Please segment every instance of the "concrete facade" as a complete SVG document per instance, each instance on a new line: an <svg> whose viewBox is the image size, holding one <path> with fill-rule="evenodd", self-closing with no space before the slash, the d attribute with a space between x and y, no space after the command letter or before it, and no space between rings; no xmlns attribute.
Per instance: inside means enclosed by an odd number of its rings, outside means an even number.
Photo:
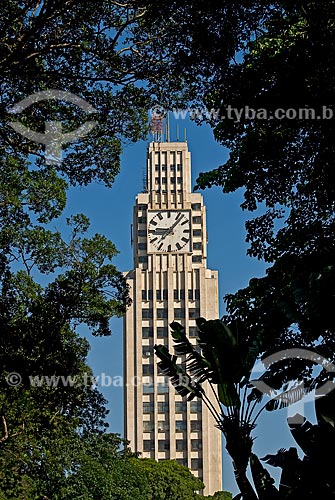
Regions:
<svg viewBox="0 0 335 500"><path fill-rule="evenodd" d="M186 402L159 371L153 349L154 344L164 344L173 353L173 341L170 334L169 324L175 320L184 325L192 343L196 344L196 318L201 316L210 319L218 318L218 272L206 268L207 239L206 226L206 211L201 194L191 192L191 159L186 142L152 142L148 147L146 185L143 192L138 194L134 211L133 235L134 269L126 274L133 304L126 313L124 325L125 425L125 434L133 451L141 452L142 456L158 460L173 459L186 466L205 483L204 494L209 495L222 489L222 466L221 433L214 425L214 419L201 401Z"/></svg>

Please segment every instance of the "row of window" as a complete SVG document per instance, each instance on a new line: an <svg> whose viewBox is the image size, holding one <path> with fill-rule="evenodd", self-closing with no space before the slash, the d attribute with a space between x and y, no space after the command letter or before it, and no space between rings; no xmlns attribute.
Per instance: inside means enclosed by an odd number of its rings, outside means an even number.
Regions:
<svg viewBox="0 0 335 500"><path fill-rule="evenodd" d="M158 338L167 338L168 336L168 327L157 327L156 332L157 339ZM154 334L154 331L152 327L142 327L142 338L153 338ZM189 333L189 337L197 337L197 328L195 327L189 327L188 331ZM147 347L150 347L148 346L144 346L143 349Z"/></svg>
<svg viewBox="0 0 335 500"><path fill-rule="evenodd" d="M143 440L143 451L155 451L155 444L154 440ZM158 451L170 451L170 442L166 440L158 440ZM187 440L176 440L176 451L187 451ZM202 445L201 440L197 439L191 441L191 451L198 451L202 449ZM193 468L197 468L199 467L194 467L190 466Z"/></svg>
<svg viewBox="0 0 335 500"><path fill-rule="evenodd" d="M190 432L198 432L202 430L202 420L189 420L190 428ZM175 431L178 432L187 431L187 422L184 420L175 420ZM169 409L168 403L157 402L157 409L158 413L167 413ZM149 413L153 413L154 409L152 403L143 403L143 413L147 414ZM159 423L159 428L163 429L162 424L168 425L164 421ZM148 426L147 429L149 429L149 423L151 426L151 423L147 421L146 425ZM148 433L152 431L147 430ZM167 428L164 430L168 430Z"/></svg>
<svg viewBox="0 0 335 500"><path fill-rule="evenodd" d="M202 460L200 459L191 459L191 469L194 470L201 470L203 466L202 464ZM175 460L177 461L177 463L186 467L188 466L188 463L186 458L179 458ZM203 479L201 475L198 476L201 481L203 481Z"/></svg>
<svg viewBox="0 0 335 500"><path fill-rule="evenodd" d="M168 318L168 309L164 308L160 308L156 310L156 317L159 319L164 319ZM181 319L185 318L185 314L186 314L185 308L175 308L174 311L174 318L177 319ZM153 311L152 307L147 309L142 309L142 319L152 319L153 317ZM188 313L189 319L195 319L199 317L200 313L199 309L195 308L189 308Z"/></svg>
<svg viewBox="0 0 335 500"><path fill-rule="evenodd" d="M187 405L185 401L176 401L175 406L175 413L185 413ZM201 430L201 420L191 420L191 430L192 432ZM158 430L160 431L164 430L168 430L168 422L162 421L158 423ZM198 412L202 405L198 401L194 401L195 404L192 405L192 413ZM154 430L153 427L154 423L150 421L144 423L144 430L148 431L150 430ZM151 425L152 429L148 429Z"/></svg>
<svg viewBox="0 0 335 500"><path fill-rule="evenodd" d="M176 177L178 178L172 177L170 179L170 183L173 184L182 184L183 180L182 181L182 177ZM163 184L167 184L167 177L162 177L161 179L161 183ZM160 183L160 178L158 177L155 178L155 183L158 184Z"/></svg>
<svg viewBox="0 0 335 500"><path fill-rule="evenodd" d="M202 256L200 255L192 255L192 262L195 263L201 263L202 261ZM138 256L138 262L140 263L147 264L148 262L148 256L144 255L146 256Z"/></svg>
<svg viewBox="0 0 335 500"><path fill-rule="evenodd" d="M195 204L191 204L191 206L192 210L197 211L201 210L201 204L199 203L193 203ZM143 211L147 210L148 206L145 204L138 204L137 208L139 209L137 210L141 210Z"/></svg>
<svg viewBox="0 0 335 500"><path fill-rule="evenodd" d="M189 288L188 293L188 300L200 300L200 290L198 289L194 290ZM174 300L185 300L185 290L181 289L182 290L174 289L173 292L173 296ZM156 300L166 300L168 297L168 292L167 288L162 290L156 290ZM142 300L153 300L153 290L142 290Z"/></svg>
<svg viewBox="0 0 335 500"><path fill-rule="evenodd" d="M195 224L201 224L202 220L201 216L193 216L192 218L192 222ZM147 217L143 216L139 216L137 219L138 223L142 224L146 224L147 221ZM200 233L201 235L201 232Z"/></svg>
<svg viewBox="0 0 335 500"><path fill-rule="evenodd" d="M180 164L176 165L172 164L170 166L170 170L173 171L175 171L177 167L177 172L182 170L182 165ZM163 171L167 171L167 166L166 164L162 164L161 169ZM159 171L160 168L159 164L155 164L155 170L158 171Z"/></svg>
<svg viewBox="0 0 335 500"><path fill-rule="evenodd" d="M157 413L169 413L169 404L160 400L157 404ZM190 413L199 413L201 410L201 401L190 401ZM143 413L154 413L154 404L150 402L151 403L143 403ZM180 431L186 430L186 420L176 420L176 429ZM201 421L191 421L191 431L197 431L201 429ZM142 388L149 387L149 384L145 384ZM158 386L165 386L165 384L158 384ZM176 409L176 414L181 412ZM177 404L180 401L176 401L176 407L177 409ZM167 389L170 386L166 385ZM177 426L182 426L178 429Z"/></svg>
<svg viewBox="0 0 335 500"><path fill-rule="evenodd" d="M169 422L163 421L158 421L157 426L157 430L159 433L164 432L169 432ZM146 432L153 432L155 429L154 423L151 421L144 421L143 424L143 431ZM199 447L195 448L195 446L193 447L196 449L202 449ZM186 449L186 446L184 446L183 449ZM198 426L200 428L195 430L197 431L201 428ZM191 421L194 422L198 422L196 421ZM194 440L192 441L196 441L198 440ZM181 441L179 440L178 440L176 441ZM199 445L197 446L202 446L200 445ZM184 430L187 428L183 429Z"/></svg>
<svg viewBox="0 0 335 500"><path fill-rule="evenodd" d="M154 394L155 384L151 382L149 383L143 383L143 394ZM167 394L169 391L169 384L167 383L159 383L156 385L157 389L157 393L160 394ZM152 366L153 368L153 365L143 365L143 367L145 366L149 367ZM150 375L150 374L151 373L147 374Z"/></svg>
<svg viewBox="0 0 335 500"><path fill-rule="evenodd" d="M159 187L159 189L155 189L155 192L158 193L167 194L168 191L165 189L161 190ZM182 194L182 189L180 189L176 190L175 188L171 188L170 191L172 193L176 193L176 192L180 194Z"/></svg>

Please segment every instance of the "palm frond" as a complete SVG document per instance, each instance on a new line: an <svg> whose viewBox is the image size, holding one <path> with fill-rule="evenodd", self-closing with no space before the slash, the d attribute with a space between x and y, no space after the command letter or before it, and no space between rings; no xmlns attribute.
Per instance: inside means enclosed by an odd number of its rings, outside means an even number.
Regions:
<svg viewBox="0 0 335 500"><path fill-rule="evenodd" d="M163 345L155 345L154 348L156 354L160 360L158 365L164 375L168 376L176 391L182 396L188 396L188 400L198 397L201 398L204 391L200 383L190 377L188 373L177 364L177 356L170 354L167 348Z"/></svg>
<svg viewBox="0 0 335 500"><path fill-rule="evenodd" d="M288 390L283 392L280 394L272 398L265 406L266 410L270 411L274 411L274 410L286 408L295 403L301 400L310 392L310 388L306 386L303 382L297 384Z"/></svg>

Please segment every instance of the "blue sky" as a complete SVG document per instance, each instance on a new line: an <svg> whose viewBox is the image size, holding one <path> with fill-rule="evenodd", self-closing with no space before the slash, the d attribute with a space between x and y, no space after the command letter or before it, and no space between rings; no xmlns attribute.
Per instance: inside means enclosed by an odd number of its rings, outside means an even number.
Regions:
<svg viewBox="0 0 335 500"><path fill-rule="evenodd" d="M125 146L122 158L121 170L111 190L95 183L89 187L70 189L66 214L85 213L91 220L93 232L104 234L113 241L120 252L114 262L120 270L127 271L133 267L133 257L130 239L130 226L132 222L132 209L137 193L142 190L146 158L147 141ZM207 209L208 243L208 252L207 267L219 270L219 279L220 315L224 313L224 295L246 286L251 278L264 275L266 264L246 256L245 229L244 224L249 215L241 211L242 191L224 196L220 188L213 188L202 192ZM198 126L188 120L179 119L179 136L183 137L183 127L187 128L188 147L191 152L193 186L199 173L215 168L224 163L228 155L227 150L214 141L211 129L207 126ZM111 323L113 332L111 338L94 338L88 335L91 346L88 362L97 376L104 374L111 377L122 376L122 340L122 319L113 319ZM265 414L255 432L256 439L255 450L261 457L269 453L275 453L280 447L289 447L292 443L286 424L286 411L282 410L274 414ZM123 398L122 387L101 387L102 392L108 401L110 431L123 434ZM237 492L229 458L224 451L223 458L224 469L223 478L223 485L226 490ZM175 139L176 122L171 117L171 140ZM271 472L276 473L275 469L271 468Z"/></svg>

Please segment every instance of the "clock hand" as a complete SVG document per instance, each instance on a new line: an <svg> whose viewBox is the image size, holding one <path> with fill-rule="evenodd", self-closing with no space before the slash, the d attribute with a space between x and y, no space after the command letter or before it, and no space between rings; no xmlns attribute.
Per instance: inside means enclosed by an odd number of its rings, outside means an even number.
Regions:
<svg viewBox="0 0 335 500"><path fill-rule="evenodd" d="M160 241L162 241L167 235L172 233L174 228L178 225L178 223L182 221L182 217L179 217L172 225L171 227L166 230L165 234L163 234Z"/></svg>

